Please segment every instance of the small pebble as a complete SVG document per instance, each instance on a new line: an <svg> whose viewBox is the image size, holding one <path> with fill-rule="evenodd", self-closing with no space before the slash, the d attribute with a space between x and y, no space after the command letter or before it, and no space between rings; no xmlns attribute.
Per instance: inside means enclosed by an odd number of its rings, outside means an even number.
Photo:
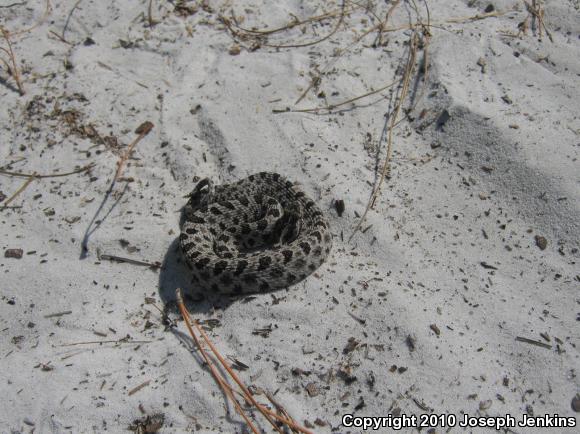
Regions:
<svg viewBox="0 0 580 434"><path fill-rule="evenodd" d="M451 116L448 110L443 110L438 118L436 122L436 125L437 129L442 129L449 120Z"/></svg>
<svg viewBox="0 0 580 434"><path fill-rule="evenodd" d="M308 394L310 397L314 397L318 395L319 394L319 390L316 384L312 382L306 385L306 392L307 390Z"/></svg>
<svg viewBox="0 0 580 434"><path fill-rule="evenodd" d="M504 102L508 104L512 104L513 102L509 96L507 95L505 95L501 97Z"/></svg>
<svg viewBox="0 0 580 434"><path fill-rule="evenodd" d="M572 399L571 404L572 409L576 412L580 412L580 394L576 394L574 398Z"/></svg>
<svg viewBox="0 0 580 434"><path fill-rule="evenodd" d="M430 328L438 337L441 333L440 330L436 324L432 324L431 323Z"/></svg>
<svg viewBox="0 0 580 434"><path fill-rule="evenodd" d="M341 198L340 200L336 200L334 204L335 206L335 208L339 217L341 217L343 213L345 210L345 204L343 200Z"/></svg>
<svg viewBox="0 0 580 434"><path fill-rule="evenodd" d="M492 400L486 400L484 401L480 401L479 406L479 410L481 411L486 410L490 408L492 404Z"/></svg>
<svg viewBox="0 0 580 434"><path fill-rule="evenodd" d="M23 250L21 249L6 249L4 254L5 258L14 258L18 259L22 258L23 254Z"/></svg>
<svg viewBox="0 0 580 434"><path fill-rule="evenodd" d="M540 235L536 235L535 238L536 245L542 250L545 250L547 246L547 239L544 237Z"/></svg>

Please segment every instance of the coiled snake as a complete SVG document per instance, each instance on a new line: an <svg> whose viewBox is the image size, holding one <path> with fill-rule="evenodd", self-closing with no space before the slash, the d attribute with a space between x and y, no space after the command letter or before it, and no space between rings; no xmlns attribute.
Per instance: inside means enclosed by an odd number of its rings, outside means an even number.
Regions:
<svg viewBox="0 0 580 434"><path fill-rule="evenodd" d="M207 289L224 294L244 294L274 290L287 287L304 279L324 263L331 250L332 238L328 221L318 206L296 185L277 173L261 172L231 184L215 185L207 178L199 181L190 195L184 210L184 219L181 227L180 244L187 262L193 273L194 282Z"/></svg>

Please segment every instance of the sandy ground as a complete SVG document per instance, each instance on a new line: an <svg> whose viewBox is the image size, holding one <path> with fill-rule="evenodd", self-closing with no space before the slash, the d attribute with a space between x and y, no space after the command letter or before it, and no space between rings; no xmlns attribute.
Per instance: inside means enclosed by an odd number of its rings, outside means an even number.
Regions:
<svg viewBox="0 0 580 434"><path fill-rule="evenodd" d="M394 2L346 2L341 19L341 2L178 2L152 1L150 20L147 2L52 1L47 16L44 1L0 1L0 25L9 30L25 93L21 96L4 63L0 75L0 325L0 433L78 433L143 431L145 417L159 414L158 432L247 432L241 419L226 401L194 348L175 306L175 288L183 287L193 316L204 321L221 353L237 363L238 373L263 402L266 390L299 422L315 432L363 432L340 424L342 415L371 416L436 414L457 416L561 416L579 419L579 274L580 14L578 0L536 1L544 15L545 30L519 0L427 2L400 2L379 38L377 27ZM227 183L262 170L276 171L299 182L329 214L335 240L331 259L309 279L287 290L233 300L200 293L191 283L177 248L180 210L196 179L207 177ZM351 239L379 180L413 34L407 25L420 19L431 27L417 28L417 51L409 89L393 130L391 169L373 209ZM136 128L148 120L154 129L139 141L111 190L117 162L137 136ZM262 36L240 29L274 29L329 12L333 15ZM113 255L163 265L159 268L110 261L99 255ZM66 176L29 179L4 173L63 174L87 168ZM438 425L421 432L464 432L463 428ZM515 426L509 432L524 433L547 430ZM340 199L346 211L339 217L334 205ZM559 428L549 432L574 432L576 428ZM490 432L494 429L474 428L465 431ZM488 12L484 20L467 19ZM158 309L167 311L170 327ZM219 16L229 17L229 30ZM258 426L272 432L261 418Z"/></svg>

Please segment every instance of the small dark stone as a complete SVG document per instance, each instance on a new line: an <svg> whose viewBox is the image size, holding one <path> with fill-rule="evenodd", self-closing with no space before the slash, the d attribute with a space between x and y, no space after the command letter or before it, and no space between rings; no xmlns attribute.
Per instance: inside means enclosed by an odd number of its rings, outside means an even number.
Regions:
<svg viewBox="0 0 580 434"><path fill-rule="evenodd" d="M445 125L451 117L449 112L445 109L441 113L436 122L436 127L438 130L442 130Z"/></svg>
<svg viewBox="0 0 580 434"><path fill-rule="evenodd" d="M6 249L4 254L5 258L14 258L18 259L22 258L23 254L23 250L21 249Z"/></svg>
<svg viewBox="0 0 580 434"><path fill-rule="evenodd" d="M487 4L489 5L485 8L484 12L486 13L490 13L494 11L495 9L494 5L492 4Z"/></svg>
<svg viewBox="0 0 580 434"><path fill-rule="evenodd" d="M580 412L580 394L576 394L574 398L572 399L571 404L572 409L576 412Z"/></svg>
<svg viewBox="0 0 580 434"><path fill-rule="evenodd" d="M545 250L547 246L547 242L548 243L546 238L540 235L536 235L535 238L536 245L542 250Z"/></svg>
<svg viewBox="0 0 580 434"><path fill-rule="evenodd" d="M353 351L358 347L360 342L355 339L354 337L350 337L345 347L344 349L343 347L343 354L347 354Z"/></svg>
<svg viewBox="0 0 580 434"><path fill-rule="evenodd" d="M335 200L335 208L337 213L339 217L342 217L342 215L345 210L345 205L344 200L340 199L339 200Z"/></svg>
<svg viewBox="0 0 580 434"><path fill-rule="evenodd" d="M95 41L92 38L88 37L87 37L83 43L84 46L90 46L95 45Z"/></svg>

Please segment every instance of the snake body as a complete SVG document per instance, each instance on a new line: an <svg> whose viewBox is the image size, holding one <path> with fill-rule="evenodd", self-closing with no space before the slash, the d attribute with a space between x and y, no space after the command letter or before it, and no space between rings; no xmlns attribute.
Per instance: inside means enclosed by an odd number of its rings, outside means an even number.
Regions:
<svg viewBox="0 0 580 434"><path fill-rule="evenodd" d="M181 228L180 245L187 263L192 271L194 283L217 293L237 295L275 290L287 287L304 279L322 265L330 253L332 241L329 223L321 209L295 184L277 173L261 172L230 184L215 185L207 178L197 183L184 209L184 218Z"/></svg>

